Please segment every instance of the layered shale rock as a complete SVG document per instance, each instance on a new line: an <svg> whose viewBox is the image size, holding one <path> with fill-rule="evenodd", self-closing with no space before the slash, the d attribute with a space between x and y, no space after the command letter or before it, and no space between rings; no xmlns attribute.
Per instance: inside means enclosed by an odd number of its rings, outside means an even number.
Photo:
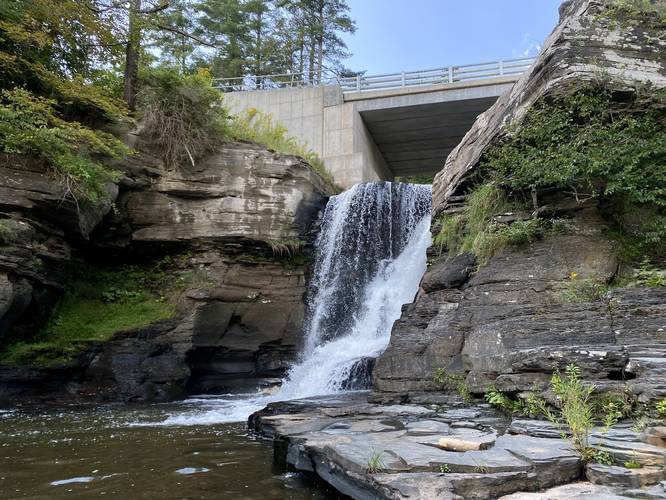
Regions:
<svg viewBox="0 0 666 500"><path fill-rule="evenodd" d="M331 191L317 173L299 157L281 155L250 143L229 143L195 164L167 170L154 152L138 138L138 154L115 167L123 172L118 188L110 186L113 202L91 211L63 199L62 188L30 162L15 170L3 169L2 211L14 230L0 261L0 316L13 338L30 338L40 322L27 322L36 287L49 291L50 301L37 303L43 310L41 323L62 292L69 262L139 262L166 255L174 255L173 282L178 286L174 318L145 327L117 333L108 342L93 342L77 359L61 367L3 367L1 395L7 398L39 394L40 382L49 377L61 391L98 398L134 400L164 400L182 396L188 391L198 393L274 383L297 353L309 262L308 247L319 212Z"/></svg>
<svg viewBox="0 0 666 500"><path fill-rule="evenodd" d="M410 392L437 390L432 374L439 368L464 374L468 388L479 395L493 387L516 395L531 390L546 391L553 369L573 362L581 368L584 378L598 385L600 391L625 391L650 405L666 395L666 386L661 379L666 368L666 288L622 287L601 290L618 273L620 246L611 236L603 208L594 199L574 200L571 194L552 189L539 193L538 217L543 209L566 222L568 229L521 246L509 246L486 262L476 262L470 253L447 259L432 248L432 264L422 282L422 289L414 303L406 306L401 319L394 325L390 345L374 366L374 383L378 399L405 399ZM658 89L666 86L665 34L663 23L656 15L645 13L638 19L609 19L607 2L596 0L576 0L562 4L560 21L534 65L516 85L475 122L474 126L446 161L433 186L435 215L458 214L469 186L484 175L479 164L485 154L504 137L520 129L522 119L536 101L549 94L568 95L590 82L601 82L618 95L642 85ZM600 290L587 296L572 296L571 291L579 282L595 284ZM496 216L496 224L510 224L521 216L515 213Z"/></svg>
<svg viewBox="0 0 666 500"><path fill-rule="evenodd" d="M444 168L437 174L433 186L433 210L438 214L454 203L457 195L462 195L470 176L476 169L483 154L514 124L518 123L536 101L545 95L579 87L586 83L611 81L617 91L632 89L638 84L647 84L657 88L666 87L666 27L657 14L647 15L642 19L614 19L607 11L609 0L567 0L560 6L560 22L544 43L543 49L530 69L524 73L511 90L500 97L491 108L479 116L468 133L447 158Z"/></svg>
<svg viewBox="0 0 666 500"><path fill-rule="evenodd" d="M607 429L594 429L591 440L618 461L625 461L629 455L643 467L635 469L590 464L585 471L579 457L550 423L533 420L517 420L512 422L485 404L466 404L456 398L439 397L437 401L414 398L414 403L383 405L367 403L365 394L306 399L272 404L250 417L250 426L275 440L275 456L279 465L305 473L315 473L339 491L356 499L459 499L520 498L570 498L566 494L590 492L599 495L591 498L661 498L665 495L662 466L666 463L666 449L648 442L647 433L632 432L626 424ZM468 450L442 448L439 443L466 443ZM585 477L592 483L578 483L564 488L558 485L574 482ZM554 487L541 497L535 491Z"/></svg>

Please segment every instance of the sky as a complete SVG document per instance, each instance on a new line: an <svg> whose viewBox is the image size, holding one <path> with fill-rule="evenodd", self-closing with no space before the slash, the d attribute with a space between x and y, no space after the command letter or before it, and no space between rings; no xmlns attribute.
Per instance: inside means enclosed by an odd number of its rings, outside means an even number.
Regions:
<svg viewBox="0 0 666 500"><path fill-rule="evenodd" d="M558 10L561 0L348 0L352 18L357 22L356 34L344 36L352 56L344 62L345 66L356 71L366 70L368 75L437 68L452 65L469 64L534 55L538 52L543 41L557 24Z"/></svg>

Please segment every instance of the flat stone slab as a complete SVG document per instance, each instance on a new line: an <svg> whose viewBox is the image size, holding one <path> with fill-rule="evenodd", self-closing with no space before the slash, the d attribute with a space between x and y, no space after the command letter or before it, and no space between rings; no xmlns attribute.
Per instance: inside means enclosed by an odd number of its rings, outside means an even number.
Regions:
<svg viewBox="0 0 666 500"><path fill-rule="evenodd" d="M662 465L666 460L666 449L646 442L648 435L659 435L660 431L636 433L626 424L616 426L607 431L595 430L590 438L594 444L617 458L617 466L588 465L587 472L591 482L579 482L584 476L584 468L578 455L550 423L522 418L509 422L506 416L484 404L470 404L464 407L444 407L440 404L384 405L368 402L366 393L274 403L250 417L250 427L275 439L277 461L292 470L315 473L343 494L360 499L410 499L497 498L503 495L518 499L574 498L607 499L635 497L659 498L659 482L665 479ZM642 469L629 469L620 466L632 457L644 465Z"/></svg>
<svg viewBox="0 0 666 500"><path fill-rule="evenodd" d="M528 492L521 492L499 497L502 500L570 500L574 499L595 500L618 500L634 498L619 494L612 488L585 482L580 482L556 487L538 493Z"/></svg>

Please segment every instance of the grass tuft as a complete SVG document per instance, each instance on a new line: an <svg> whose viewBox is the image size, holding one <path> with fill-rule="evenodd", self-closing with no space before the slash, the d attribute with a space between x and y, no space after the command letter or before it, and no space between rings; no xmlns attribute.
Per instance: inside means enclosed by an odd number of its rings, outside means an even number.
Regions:
<svg viewBox="0 0 666 500"><path fill-rule="evenodd" d="M236 140L244 140L258 143L281 153L299 156L309 163L325 182L332 193L341 193L341 188L337 186L331 174L326 168L322 159L306 145L301 144L294 138L288 135L288 129L274 120L272 116L252 108L240 114L233 117L231 122L229 134Z"/></svg>

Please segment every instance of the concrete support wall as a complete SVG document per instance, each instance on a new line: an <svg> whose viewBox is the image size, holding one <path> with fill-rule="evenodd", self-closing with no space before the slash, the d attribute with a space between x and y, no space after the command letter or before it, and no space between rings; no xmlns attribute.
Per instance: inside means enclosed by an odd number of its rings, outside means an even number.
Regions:
<svg viewBox="0 0 666 500"><path fill-rule="evenodd" d="M287 128L290 134L320 156L338 184L346 189L360 182L392 179L396 175L407 175L437 171L444 162L449 151L462 138L478 114L488 108L497 97L510 88L516 80L516 76L492 78L459 83L430 85L426 87L410 87L344 94L338 85L225 93L224 101L232 113L239 113L252 108L268 113ZM429 142L437 145L438 150L430 146L432 158L425 160L420 144Z"/></svg>

